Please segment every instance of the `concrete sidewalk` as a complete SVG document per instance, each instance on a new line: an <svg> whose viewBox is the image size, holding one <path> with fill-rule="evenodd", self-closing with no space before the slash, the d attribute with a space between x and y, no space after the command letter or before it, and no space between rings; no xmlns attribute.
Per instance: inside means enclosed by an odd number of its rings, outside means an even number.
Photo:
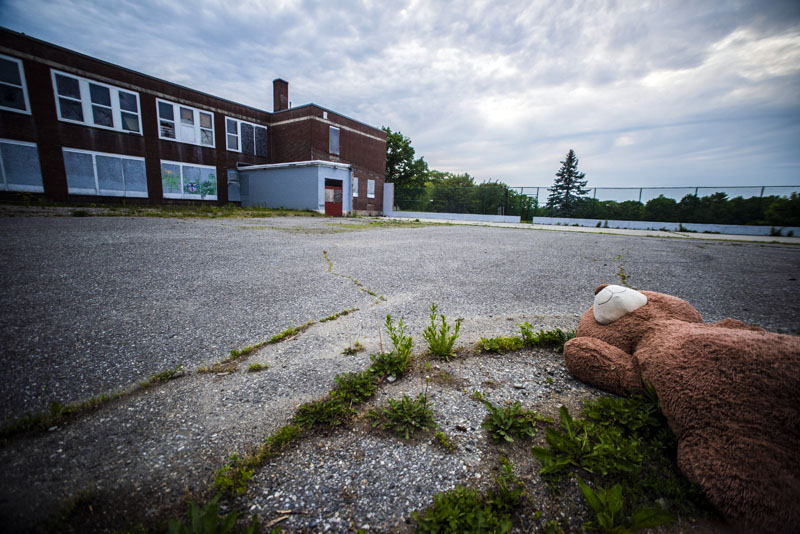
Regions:
<svg viewBox="0 0 800 534"><path fill-rule="evenodd" d="M800 245L800 237L766 236L681 232L673 232L658 230L645 230L567 226L548 225L524 223L508 223L458 220L454 219L442 219L421 218L412 220L434 224L443 224L500 227L533 230L557 231L617 235L626 235L642 237L677 238L697 240L734 241L756 243L781 244ZM402 217L381 217L380 220L409 221L410 219Z"/></svg>

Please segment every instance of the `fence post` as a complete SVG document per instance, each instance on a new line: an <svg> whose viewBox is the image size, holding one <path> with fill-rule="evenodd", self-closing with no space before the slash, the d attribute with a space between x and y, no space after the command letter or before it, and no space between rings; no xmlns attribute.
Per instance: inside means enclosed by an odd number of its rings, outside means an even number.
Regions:
<svg viewBox="0 0 800 534"><path fill-rule="evenodd" d="M641 203L642 193L642 188L640 188L639 191L639 195L638 202Z"/></svg>

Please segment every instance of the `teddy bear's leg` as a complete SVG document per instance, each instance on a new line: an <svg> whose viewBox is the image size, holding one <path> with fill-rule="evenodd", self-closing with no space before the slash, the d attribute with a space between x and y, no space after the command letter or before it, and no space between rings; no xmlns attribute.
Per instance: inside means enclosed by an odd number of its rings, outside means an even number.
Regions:
<svg viewBox="0 0 800 534"><path fill-rule="evenodd" d="M736 329L749 330L761 332L767 332L762 328L755 326L736 320L729 318L727 318L721 321L709 324L713 326L732 329Z"/></svg>
<svg viewBox="0 0 800 534"><path fill-rule="evenodd" d="M586 337L579 337L571 340L564 346L564 355L566 364L571 373L581 381L620 395L637 392L643 392L641 373L638 365L634 357L618 348L596 338Z"/></svg>

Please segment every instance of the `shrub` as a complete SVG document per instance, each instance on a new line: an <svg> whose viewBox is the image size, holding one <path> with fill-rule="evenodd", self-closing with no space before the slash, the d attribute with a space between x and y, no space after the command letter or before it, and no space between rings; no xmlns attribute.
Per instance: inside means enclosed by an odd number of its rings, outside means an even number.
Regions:
<svg viewBox="0 0 800 534"><path fill-rule="evenodd" d="M455 342L458 337L462 320L459 318L456 322L454 331L452 335L450 333L450 327L447 323L446 316L440 315L441 324L439 328L436 327L437 309L436 304L431 304L430 309L430 317L431 323L423 332L423 337L427 341L429 352L439 358L448 361L454 356L453 347Z"/></svg>

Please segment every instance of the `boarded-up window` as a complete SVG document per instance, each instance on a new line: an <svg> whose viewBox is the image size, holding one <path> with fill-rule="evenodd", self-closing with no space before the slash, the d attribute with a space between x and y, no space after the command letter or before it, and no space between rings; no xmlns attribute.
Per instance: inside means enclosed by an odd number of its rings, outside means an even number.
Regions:
<svg viewBox="0 0 800 534"><path fill-rule="evenodd" d="M332 126L329 129L329 154L340 154L340 129Z"/></svg>

